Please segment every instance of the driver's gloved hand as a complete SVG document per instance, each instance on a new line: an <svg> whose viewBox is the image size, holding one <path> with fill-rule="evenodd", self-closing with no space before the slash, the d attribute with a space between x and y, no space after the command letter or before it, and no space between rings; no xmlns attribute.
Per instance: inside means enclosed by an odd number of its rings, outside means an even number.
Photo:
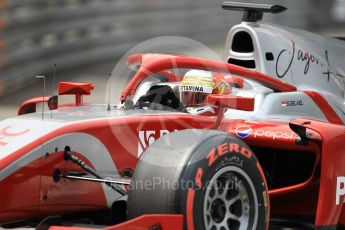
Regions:
<svg viewBox="0 0 345 230"><path fill-rule="evenodd" d="M170 86L162 85L155 85L157 86L152 86L145 95L141 96L136 104L139 108L144 104L151 109L161 109L165 107L165 109L171 110L184 111L184 107L180 102L173 91ZM157 104L154 106L148 106L148 104ZM156 105L161 105L159 106Z"/></svg>

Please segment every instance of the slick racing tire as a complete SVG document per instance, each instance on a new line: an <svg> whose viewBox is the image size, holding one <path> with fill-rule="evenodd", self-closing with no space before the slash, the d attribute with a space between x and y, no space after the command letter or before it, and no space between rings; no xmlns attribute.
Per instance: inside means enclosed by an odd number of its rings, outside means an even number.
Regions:
<svg viewBox="0 0 345 230"><path fill-rule="evenodd" d="M152 144L142 155L134 173L128 196L128 215L129 219L145 214L182 214L184 218L184 229L198 229L216 230L237 229L241 230L252 229L267 229L269 216L269 209L267 187L262 170L254 154L246 144L234 137L220 131L192 130L182 130L165 135Z"/></svg>

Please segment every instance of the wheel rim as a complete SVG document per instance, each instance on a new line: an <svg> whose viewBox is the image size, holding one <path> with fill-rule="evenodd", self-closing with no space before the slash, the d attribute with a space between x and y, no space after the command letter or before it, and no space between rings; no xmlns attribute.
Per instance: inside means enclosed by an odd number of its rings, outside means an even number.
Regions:
<svg viewBox="0 0 345 230"><path fill-rule="evenodd" d="M232 166L226 166L219 170L211 179L207 187L204 200L204 207L203 209L205 229L210 230L225 230L229 229L239 230L256 229L258 214L258 204L254 186L248 175L242 169Z"/></svg>

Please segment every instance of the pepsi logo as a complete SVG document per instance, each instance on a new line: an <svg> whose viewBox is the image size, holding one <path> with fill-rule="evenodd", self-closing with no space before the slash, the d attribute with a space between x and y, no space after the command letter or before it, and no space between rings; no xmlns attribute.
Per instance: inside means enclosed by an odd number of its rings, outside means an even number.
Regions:
<svg viewBox="0 0 345 230"><path fill-rule="evenodd" d="M239 126L241 127L237 127L236 130L236 135L241 138L245 138L249 136L252 131L252 129L250 127L246 126Z"/></svg>

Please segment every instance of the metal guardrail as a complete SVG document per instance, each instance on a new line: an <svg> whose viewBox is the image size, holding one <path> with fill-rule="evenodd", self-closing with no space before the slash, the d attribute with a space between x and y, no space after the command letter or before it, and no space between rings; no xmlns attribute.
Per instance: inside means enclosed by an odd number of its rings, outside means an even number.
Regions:
<svg viewBox="0 0 345 230"><path fill-rule="evenodd" d="M202 42L215 43L224 42L227 27L224 23L224 17L217 17L221 9L214 1L204 0L108 0L1 0L0 5L0 96L25 85L34 75L52 72L53 64L57 64L59 71L109 59L115 59L139 42L156 36L167 35L174 35L190 37Z"/></svg>

